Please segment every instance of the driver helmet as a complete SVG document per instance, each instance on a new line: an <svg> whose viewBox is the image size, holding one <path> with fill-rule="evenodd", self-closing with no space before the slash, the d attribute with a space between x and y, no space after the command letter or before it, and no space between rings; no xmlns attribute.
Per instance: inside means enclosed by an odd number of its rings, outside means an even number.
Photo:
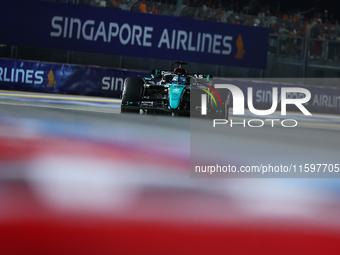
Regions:
<svg viewBox="0 0 340 255"><path fill-rule="evenodd" d="M179 75L183 75L187 74L187 73L186 69L185 69L181 67L178 67L174 69L174 73Z"/></svg>

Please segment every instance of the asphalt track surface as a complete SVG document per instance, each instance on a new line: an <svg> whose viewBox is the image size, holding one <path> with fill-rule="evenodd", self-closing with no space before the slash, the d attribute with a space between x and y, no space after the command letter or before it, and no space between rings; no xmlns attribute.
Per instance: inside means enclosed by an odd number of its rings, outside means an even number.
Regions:
<svg viewBox="0 0 340 255"><path fill-rule="evenodd" d="M67 129L71 130L68 136L80 136L74 129L82 130L84 126L91 127L91 134L83 134L91 137L96 136L109 139L123 141L133 141L131 146L140 148L144 146L146 151L179 156L190 159L190 148L192 159L199 158L201 164L208 162L212 165L215 161L224 164L231 162L239 165L243 163L248 165L259 164L306 164L317 163L338 164L340 137L340 117L335 115L315 114L311 116L305 116L301 113L291 113L287 116L282 116L277 113L269 119L294 119L298 121L297 127L291 128L285 128L280 125L280 121L275 121L275 127L270 127L270 122L266 121L264 126L260 128L243 127L239 124L231 128L230 125L218 125L213 130L211 120L194 118L185 118L162 116L119 114L120 108L120 101L116 99L60 95L40 94L0 91L0 116L13 117L20 119L37 121L45 128L45 132L59 134L60 130L52 127L63 126L67 134ZM238 123L252 119L266 119L247 113L242 118L231 115L231 119ZM312 177L326 177L320 175ZM190 146L190 136L192 142Z"/></svg>
<svg viewBox="0 0 340 255"><path fill-rule="evenodd" d="M128 114L119 114L120 108L120 100L116 99L61 95L37 94L22 92L16 92L0 91L0 117L15 118L23 125L29 120L41 129L43 133L53 136L63 136L74 137L78 139L107 140L113 143L120 143L127 144L132 148L138 148L151 155L161 155L165 157L177 157L202 165L227 165L231 164L236 166L247 165L284 165L297 167L302 164L339 164L340 124L340 116L321 114L314 114L310 116L305 116L301 113L288 113L288 116L280 116L278 112L271 116L271 119L294 119L298 121L297 127L291 128L285 128L280 125L280 121L275 121L275 127L271 127L269 122L265 121L265 125L260 128L241 127L243 125L235 125L232 129L229 125L218 125L213 130L211 120L204 119L163 116L156 116ZM230 115L232 120L239 121L254 119L266 119L247 113L241 118ZM310 173L301 176L295 175L286 177L337 177L338 175L334 172L330 175ZM276 175L261 175L260 177L284 177ZM209 175L203 177L231 177L229 176ZM242 177L254 177L249 174Z"/></svg>

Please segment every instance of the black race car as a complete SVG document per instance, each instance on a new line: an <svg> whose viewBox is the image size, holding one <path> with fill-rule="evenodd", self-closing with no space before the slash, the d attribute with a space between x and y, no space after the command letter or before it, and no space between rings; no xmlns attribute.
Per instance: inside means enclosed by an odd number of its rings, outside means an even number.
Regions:
<svg viewBox="0 0 340 255"><path fill-rule="evenodd" d="M206 115L213 118L218 118L229 119L229 104L230 92L226 89L214 89L215 85L212 81L213 76L206 74L188 73L182 66L188 63L180 62L175 62L178 66L173 72L155 69L151 73L151 77L146 77L134 78L130 77L125 80L122 96L121 109L121 113L140 113L141 110L143 113L152 114L179 115L187 116L197 114Z"/></svg>

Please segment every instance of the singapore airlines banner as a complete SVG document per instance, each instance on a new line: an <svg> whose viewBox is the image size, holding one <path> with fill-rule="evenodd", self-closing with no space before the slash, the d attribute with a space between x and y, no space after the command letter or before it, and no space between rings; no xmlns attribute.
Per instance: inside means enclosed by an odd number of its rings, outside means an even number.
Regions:
<svg viewBox="0 0 340 255"><path fill-rule="evenodd" d="M186 61L193 62L266 69L269 30L265 28L230 24L217 22L139 13L117 9L93 7L94 6L68 4L31 0L12 0L0 2L0 26L2 30L0 34L0 43L47 48L54 48L66 50L91 52L149 58Z"/></svg>
<svg viewBox="0 0 340 255"><path fill-rule="evenodd" d="M62 94L81 95L120 98L123 88L124 81L127 77L150 76L150 73L128 71L120 69L105 68L101 68L77 65L60 64L46 63L42 62L24 61L5 59L0 59L0 90L8 90Z"/></svg>

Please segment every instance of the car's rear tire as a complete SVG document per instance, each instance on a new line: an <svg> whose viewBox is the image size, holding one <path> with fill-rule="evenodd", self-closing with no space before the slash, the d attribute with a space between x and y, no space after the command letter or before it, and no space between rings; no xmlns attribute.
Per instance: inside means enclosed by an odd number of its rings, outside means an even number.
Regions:
<svg viewBox="0 0 340 255"><path fill-rule="evenodd" d="M130 106L136 106L136 105L141 99L141 98L143 91L143 87L144 83L142 79L130 77L125 80L121 106L121 113L138 113L141 111L138 109L131 109Z"/></svg>
<svg viewBox="0 0 340 255"><path fill-rule="evenodd" d="M221 89L216 89L217 92L220 96L220 100L221 98L222 105L221 105L219 100L216 100L217 105L215 105L215 102L210 98L208 102L210 102L210 107L209 105L210 111L211 112L207 114L207 117L210 118L215 119L219 118L224 119L229 119L229 99L230 95L229 90Z"/></svg>
<svg viewBox="0 0 340 255"><path fill-rule="evenodd" d="M229 109L230 107L229 103L230 99L230 93L228 90L227 96L226 94L225 100L222 111L222 114L221 114L224 119L229 120Z"/></svg>
<svg viewBox="0 0 340 255"><path fill-rule="evenodd" d="M226 101L223 108L222 112L221 117L227 120L229 120L229 103L230 102Z"/></svg>

